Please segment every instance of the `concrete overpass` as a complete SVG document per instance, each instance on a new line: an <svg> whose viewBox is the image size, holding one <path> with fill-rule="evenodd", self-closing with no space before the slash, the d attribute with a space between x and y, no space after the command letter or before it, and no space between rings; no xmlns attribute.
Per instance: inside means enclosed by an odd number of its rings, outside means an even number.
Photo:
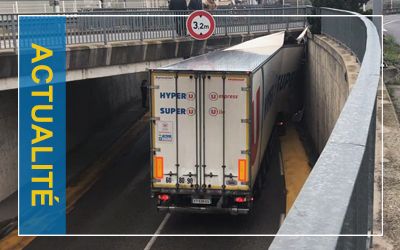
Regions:
<svg viewBox="0 0 400 250"><path fill-rule="evenodd" d="M88 44L68 45L66 54L67 82L88 79L99 78L120 75L145 71L151 68L157 67L181 60L185 57L191 57L203 54L212 49L224 48L271 33L267 31L262 31L249 34L240 34L218 35L206 40L198 41L188 37L181 37L173 39L151 39L143 41L133 41L111 42L106 45L102 44ZM18 55L13 52L0 52L0 90L14 89L18 88Z"/></svg>

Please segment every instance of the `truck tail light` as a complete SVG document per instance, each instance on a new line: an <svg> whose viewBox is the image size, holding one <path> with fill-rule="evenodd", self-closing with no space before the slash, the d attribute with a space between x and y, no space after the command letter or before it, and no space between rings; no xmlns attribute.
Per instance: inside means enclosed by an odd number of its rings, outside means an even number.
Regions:
<svg viewBox="0 0 400 250"><path fill-rule="evenodd" d="M247 181L246 170L246 160L242 159L239 159L238 168L238 179L239 181L243 181L243 182Z"/></svg>
<svg viewBox="0 0 400 250"><path fill-rule="evenodd" d="M155 157L155 178L158 179L163 179L163 157Z"/></svg>
<svg viewBox="0 0 400 250"><path fill-rule="evenodd" d="M283 125L283 122L278 122L278 125L281 126Z"/></svg>
<svg viewBox="0 0 400 250"><path fill-rule="evenodd" d="M162 195L158 195L158 199L165 201L170 199L170 195L164 194Z"/></svg>
<svg viewBox="0 0 400 250"><path fill-rule="evenodd" d="M248 201L247 200L246 197L236 197L235 196L234 201L239 203L244 202Z"/></svg>

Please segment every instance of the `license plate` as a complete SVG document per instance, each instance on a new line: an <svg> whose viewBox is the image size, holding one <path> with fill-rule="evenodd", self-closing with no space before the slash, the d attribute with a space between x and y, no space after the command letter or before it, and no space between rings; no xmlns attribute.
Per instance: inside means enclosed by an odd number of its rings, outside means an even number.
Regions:
<svg viewBox="0 0 400 250"><path fill-rule="evenodd" d="M192 199L192 203L195 204L211 204L211 199Z"/></svg>

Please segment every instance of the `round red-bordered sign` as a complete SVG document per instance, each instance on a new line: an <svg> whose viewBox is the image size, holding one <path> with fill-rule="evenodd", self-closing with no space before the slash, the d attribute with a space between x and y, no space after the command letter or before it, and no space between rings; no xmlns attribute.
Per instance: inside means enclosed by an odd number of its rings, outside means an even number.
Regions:
<svg viewBox="0 0 400 250"><path fill-rule="evenodd" d="M188 17L187 22L187 30L190 35L194 38L200 40L204 40L208 38L214 33L215 29L215 21L211 14L206 11L200 10L196 11L195 11Z"/></svg>

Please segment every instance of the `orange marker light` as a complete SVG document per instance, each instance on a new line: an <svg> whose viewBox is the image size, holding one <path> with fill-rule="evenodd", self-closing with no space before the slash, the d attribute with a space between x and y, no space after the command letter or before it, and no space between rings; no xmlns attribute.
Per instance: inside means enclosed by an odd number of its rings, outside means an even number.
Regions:
<svg viewBox="0 0 400 250"><path fill-rule="evenodd" d="M244 159L239 159L238 166L238 180L241 181L247 181L246 170L246 160Z"/></svg>
<svg viewBox="0 0 400 250"><path fill-rule="evenodd" d="M163 179L163 157L156 157L155 160L155 178L158 179Z"/></svg>

